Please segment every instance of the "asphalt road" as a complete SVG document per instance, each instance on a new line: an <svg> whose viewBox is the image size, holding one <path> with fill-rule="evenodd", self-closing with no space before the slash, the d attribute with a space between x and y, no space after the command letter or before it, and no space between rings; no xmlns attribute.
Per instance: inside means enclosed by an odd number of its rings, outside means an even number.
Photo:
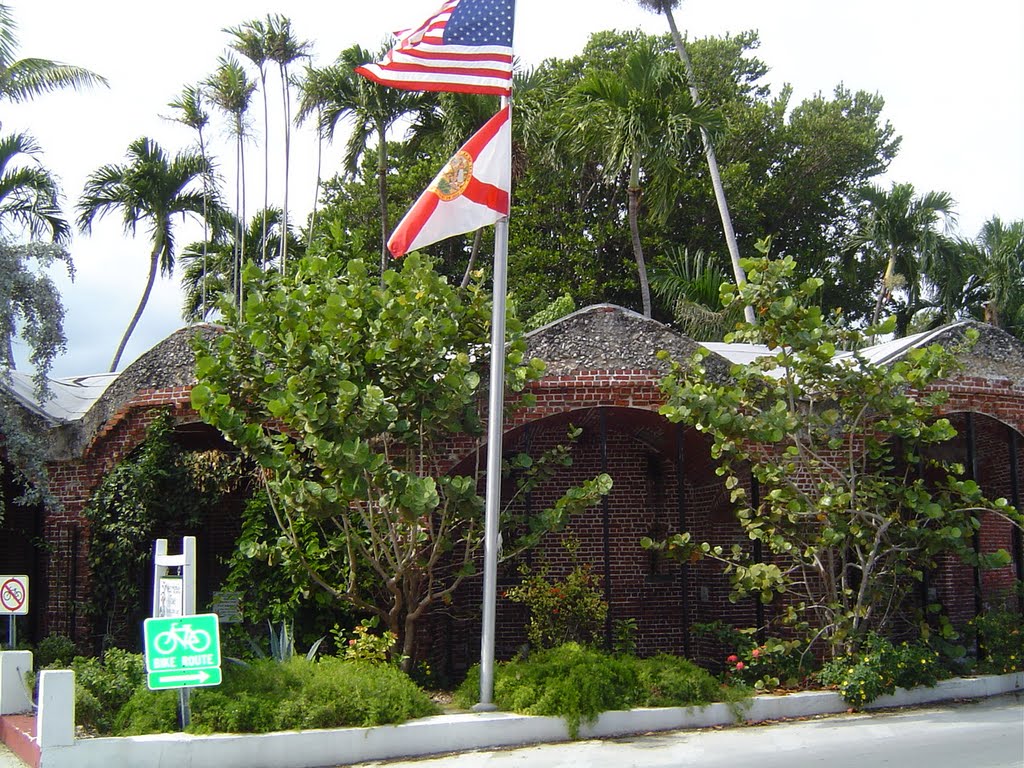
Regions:
<svg viewBox="0 0 1024 768"><path fill-rule="evenodd" d="M587 741L496 751L480 751L438 758L407 761L363 763L358 767L417 768L678 768L693 766L705 768L802 768L806 766L827 766L831 768L874 768L879 765L906 768L1022 768L1024 764L1024 696L1018 693L977 701L953 703L909 710L835 716L765 725L696 731L683 731L602 741Z"/></svg>

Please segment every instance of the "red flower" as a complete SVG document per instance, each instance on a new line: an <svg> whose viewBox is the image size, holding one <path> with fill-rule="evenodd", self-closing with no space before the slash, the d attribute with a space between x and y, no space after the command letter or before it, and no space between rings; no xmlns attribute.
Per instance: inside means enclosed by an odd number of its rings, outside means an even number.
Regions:
<svg viewBox="0 0 1024 768"><path fill-rule="evenodd" d="M739 671L740 670L744 669L745 665L742 661L740 661L736 663L735 669Z"/></svg>
<svg viewBox="0 0 1024 768"><path fill-rule="evenodd" d="M761 651L759 648L755 648L751 653L751 654L753 658L758 658L760 655Z"/></svg>
<svg viewBox="0 0 1024 768"><path fill-rule="evenodd" d="M731 655L727 657L727 662L730 663L734 663L738 660L736 655Z"/></svg>

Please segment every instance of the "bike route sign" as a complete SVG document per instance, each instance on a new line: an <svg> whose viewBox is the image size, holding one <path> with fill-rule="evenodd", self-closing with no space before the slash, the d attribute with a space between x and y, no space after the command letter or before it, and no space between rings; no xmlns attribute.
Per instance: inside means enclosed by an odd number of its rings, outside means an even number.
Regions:
<svg viewBox="0 0 1024 768"><path fill-rule="evenodd" d="M149 689L154 690L203 686L215 686L221 683L219 623L216 613L163 618L149 618L144 621L145 657Z"/></svg>

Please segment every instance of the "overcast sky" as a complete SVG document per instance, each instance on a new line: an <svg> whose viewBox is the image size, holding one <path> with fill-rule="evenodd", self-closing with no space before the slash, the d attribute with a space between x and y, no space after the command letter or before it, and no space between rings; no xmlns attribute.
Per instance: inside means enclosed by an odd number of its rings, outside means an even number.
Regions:
<svg viewBox="0 0 1024 768"><path fill-rule="evenodd" d="M1011 221L1024 218L1024 8L1022 0L872 0L850 3L809 0L684 0L676 13L677 23L692 38L758 29L773 94L787 81L795 87L795 101L818 92L831 93L836 84L882 94L886 102L885 116L904 140L885 182L910 181L919 190L947 190L958 203L960 232L971 237L992 214ZM375 50L390 31L417 24L438 8L441 0L391 0L374 3L350 0L180 0L170 3L111 0L8 0L19 27L20 57L41 56L87 67L109 79L110 89L48 94L25 106L2 105L2 130L33 132L45 150L44 163L61 177L69 219L87 176L104 164L122 162L129 142L146 135L175 152L194 141L190 130L162 118L184 85L201 81L212 72L228 41L221 29L277 11L291 17L296 34L313 42L314 64L324 65L353 42ZM78 272L75 282L61 281L70 349L54 366L57 377L104 371L145 286L149 248L143 233L134 240L122 234L119 216L95 223L92 236L77 234L70 249ZM639 9L630 0L518 0L515 51L527 66L579 52L592 32L612 28L667 32L664 19ZM160 280L123 358L121 368L182 325L178 280ZM311 209L317 148L311 131L302 131L293 141L290 205L303 216ZM262 204L261 143L250 144L248 211ZM222 172L230 176L232 154L219 116L214 119ZM337 171L341 137L325 158L324 177ZM280 169L271 167L271 203L281 201ZM179 245L188 244L201 229L179 231ZM253 126L258 138L263 119L257 106Z"/></svg>

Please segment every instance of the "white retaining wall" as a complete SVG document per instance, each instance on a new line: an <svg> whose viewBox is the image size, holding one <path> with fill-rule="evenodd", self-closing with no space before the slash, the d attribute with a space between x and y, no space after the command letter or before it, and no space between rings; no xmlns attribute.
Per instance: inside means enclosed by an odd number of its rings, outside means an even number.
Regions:
<svg viewBox="0 0 1024 768"><path fill-rule="evenodd" d="M525 716L496 712L449 715L426 718L395 726L302 731L249 735L196 736L179 733L120 738L74 739L72 688L68 687L72 673L60 672L42 673L39 736L42 748L39 768L85 768L189 766L195 768L313 768L366 761L569 740L568 729L561 718ZM579 738L598 738L662 730L674 730L734 724L737 714L747 722L843 712L850 708L835 691L812 691L780 696L762 695L736 706L718 703L703 707L643 709L602 713L594 724L580 726ZM869 708L897 707L960 698L974 698L1024 690L1024 672L1005 675L946 680L933 688L901 689L872 703Z"/></svg>

